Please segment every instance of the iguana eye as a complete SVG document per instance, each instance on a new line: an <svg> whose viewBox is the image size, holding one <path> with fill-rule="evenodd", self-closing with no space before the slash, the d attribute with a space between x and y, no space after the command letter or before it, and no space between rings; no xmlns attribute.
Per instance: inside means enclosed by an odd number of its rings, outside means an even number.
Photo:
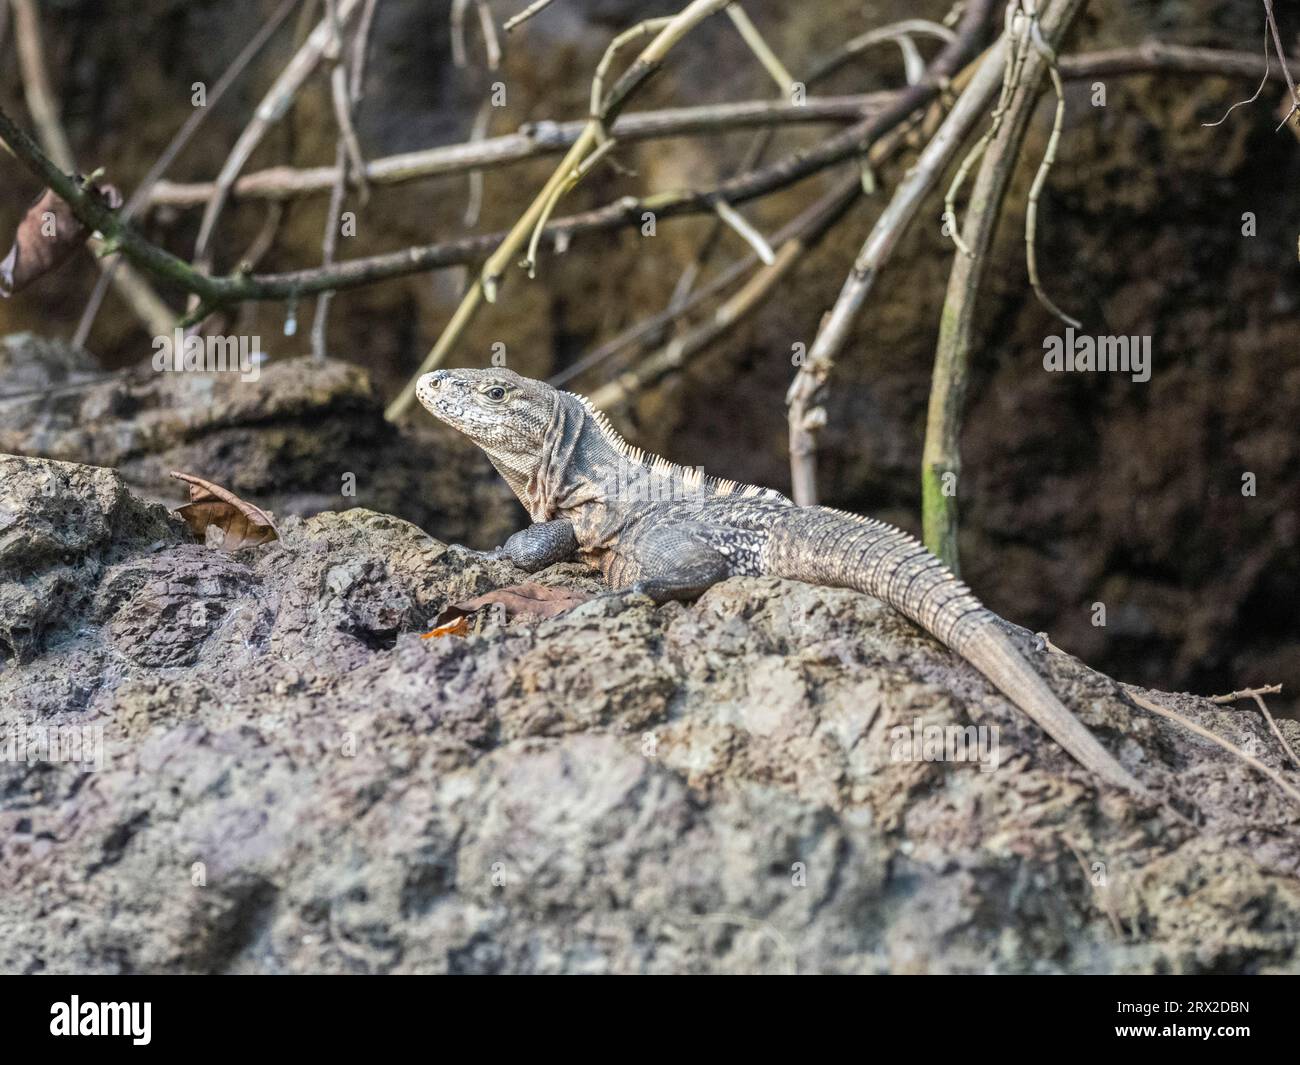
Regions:
<svg viewBox="0 0 1300 1065"><path fill-rule="evenodd" d="M506 389L501 386L493 386L486 391L486 396L490 399L498 402L504 399L506 395Z"/></svg>

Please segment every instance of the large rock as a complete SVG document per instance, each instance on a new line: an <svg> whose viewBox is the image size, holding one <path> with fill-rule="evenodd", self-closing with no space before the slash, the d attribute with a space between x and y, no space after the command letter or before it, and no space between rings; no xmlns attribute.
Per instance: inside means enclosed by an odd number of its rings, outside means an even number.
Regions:
<svg viewBox="0 0 1300 1065"><path fill-rule="evenodd" d="M400 431L383 420L381 403L364 370L342 361L299 358L269 363L248 381L238 373L156 372L149 362L113 375L96 372L90 356L66 343L22 334L0 338L0 452L115 467L131 486L149 498L179 503L186 488L168 477L171 469L192 473L239 492L252 494L276 513L302 515L363 505L413 520L447 539L489 546L504 541L524 514L496 474L464 438L423 425Z"/></svg>
<svg viewBox="0 0 1300 1065"><path fill-rule="evenodd" d="M1217 747L1120 699L1116 683L1067 656L1027 649L1070 705L1163 797L1199 824L1123 794L1097 792L1084 773L963 663L868 596L769 579L728 580L692 606L600 597L549 621L492 621L468 638L419 639L444 605L523 578L508 565L441 544L405 521L361 509L284 520L282 541L229 555L190 541L176 521L128 493L117 473L27 459L0 458L0 603L34 603L58 582L76 587L28 624L0 674L0 731L86 728L81 762L0 762L0 970L22 972L1269 971L1295 969L1300 923L1296 810L1276 788ZM997 727L1000 767L894 759L894 730L917 722ZM1279 748L1255 712L1184 696L1152 695L1280 769ZM593 577L571 564L540 574L541 581L597 591Z"/></svg>

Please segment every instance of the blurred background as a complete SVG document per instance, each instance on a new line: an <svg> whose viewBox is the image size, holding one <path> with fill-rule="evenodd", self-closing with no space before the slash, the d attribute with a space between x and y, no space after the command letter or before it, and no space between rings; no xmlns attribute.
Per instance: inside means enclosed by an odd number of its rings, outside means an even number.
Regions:
<svg viewBox="0 0 1300 1065"><path fill-rule="evenodd" d="M1159 74L1106 79L1106 106L1093 106L1090 83L1068 83L1065 133L1038 215L1039 260L1045 287L1093 333L1152 337L1152 378L1042 372L1043 338L1061 330L1028 289L1023 249L1024 200L1051 127L1050 102L1041 104L1016 175L982 303L965 421L961 494L963 576L992 608L1124 681L1207 694L1281 681L1274 709L1294 714L1300 681L1300 443L1300 197L1300 144L1280 121L1275 87L1210 128L1255 82ZM322 372L321 395L292 409L221 407L221 418L188 417L165 443L143 431L139 399L90 404L77 393L0 404L0 450L124 467L144 489L166 494L164 468L174 464L287 510L369 505L413 519L433 534L489 547L526 519L485 461L415 410L399 433L379 417L446 324L466 281L461 268L411 276L338 294L329 317L328 354L366 373ZM455 65L449 2L379 0L355 127L366 159L466 141L494 82L505 86L505 106L490 108L487 135L585 117L592 73L612 37L640 19L677 10L678 0L560 0L507 37L499 71L489 71L476 15L466 19L467 65ZM81 171L99 167L128 195L192 112L193 83L215 84L279 0L45 0L35 5L57 113ZM878 174L880 192L859 202L754 315L612 417L633 442L711 472L789 489L785 398L794 343L810 344L862 241L914 153ZM940 231L938 200L924 210L878 281L837 367L818 464L823 501L919 531L921 442L936 338L953 248ZM460 341L450 365L485 365L501 343L514 370L545 378L665 305L713 227L711 218L663 219L652 240L633 229L577 236L562 256L544 250L535 281L517 272ZM555 167L553 156L485 172L479 218L466 227L472 185L463 174L348 195L358 232L340 241L341 260L510 227ZM1172 41L1262 54L1263 17L1257 0L1093 0L1064 53ZM565 199L562 214L657 190L711 184L739 170L753 130L629 145ZM751 0L745 8L796 78L852 36L905 17L944 18L947 2ZM726 19L714 18L689 37L629 110L773 97L773 85ZM133 366L152 356L152 335L111 289L83 346L12 344L0 354L0 395ZM264 237L259 272L318 266L327 195L284 202L232 200L216 232L215 268L228 272ZM211 182L272 81L324 10L304 0L166 173L171 182ZM0 333L72 338L100 273L85 252L0 307ZM316 72L244 168L333 166L337 142L326 73ZM224 322L223 332L259 335L272 366L309 351L313 300L249 305ZM899 49L882 46L845 65L815 95L861 93L904 84ZM746 217L769 234L813 201L833 178L825 173L745 208ZM190 258L202 210L166 206L140 217L148 238ZM0 107L33 129L10 10L0 46ZM0 154L0 233L5 243L39 186L12 158ZM768 157L817 141L827 126L782 129ZM630 363L605 362L566 386L590 393ZM747 253L735 233L722 231L711 271ZM200 401L179 386L149 395L156 410ZM523 0L490 0L497 25L526 6ZM1289 53L1300 54L1295 11L1281 11ZM340 471L363 470L356 498L339 495ZM158 291L178 313L185 298L161 285ZM1255 474L1256 495L1242 495L1243 473ZM1254 213L1255 236L1243 236L1243 213ZM1094 603L1106 604L1106 626L1094 625Z"/></svg>

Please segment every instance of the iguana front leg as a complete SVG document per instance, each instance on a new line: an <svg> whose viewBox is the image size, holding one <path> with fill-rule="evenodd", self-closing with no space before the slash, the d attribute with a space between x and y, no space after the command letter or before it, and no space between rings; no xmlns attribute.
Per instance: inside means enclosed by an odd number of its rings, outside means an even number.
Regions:
<svg viewBox="0 0 1300 1065"><path fill-rule="evenodd" d="M509 560L519 568L531 573L572 558L579 548L572 524L566 519L556 519L551 521L534 524L510 536L503 546L490 553L490 557Z"/></svg>
<svg viewBox="0 0 1300 1065"><path fill-rule="evenodd" d="M658 604L671 600L690 600L702 595L708 588L729 576L731 572L727 559L704 540L696 523L685 522L674 525L652 526L631 536L627 542L619 547L606 576L614 588L648 596Z"/></svg>

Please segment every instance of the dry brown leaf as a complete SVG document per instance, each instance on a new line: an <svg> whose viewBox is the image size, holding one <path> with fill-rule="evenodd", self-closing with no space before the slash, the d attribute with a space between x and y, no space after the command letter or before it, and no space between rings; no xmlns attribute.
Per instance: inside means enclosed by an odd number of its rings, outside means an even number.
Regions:
<svg viewBox="0 0 1300 1065"><path fill-rule="evenodd" d="M83 245L87 234L86 228L77 220L67 202L47 188L31 205L19 224L11 250L0 264L0 296L8 297L20 291L42 276L58 268ZM114 186L92 186L105 204L114 210L122 205L122 197Z"/></svg>
<svg viewBox="0 0 1300 1065"><path fill-rule="evenodd" d="M523 616L538 618L552 617L594 598L591 594L566 589L549 587L531 582L501 588L445 608L435 620L435 628L421 638L439 638L450 635L469 636L468 617L485 608L497 608L503 612L505 620Z"/></svg>
<svg viewBox="0 0 1300 1065"><path fill-rule="evenodd" d="M176 509L175 513L183 519L197 538L206 539L208 528L213 525L224 532L224 538L220 546L225 550L232 551L245 546L254 546L278 539L279 535L270 516L259 508L242 500L233 493L213 483L189 474L171 471L171 476L189 484L191 502Z"/></svg>
<svg viewBox="0 0 1300 1065"><path fill-rule="evenodd" d="M421 636L421 639L441 638L449 636L459 636L463 637L469 635L469 615L461 615L449 622L438 626Z"/></svg>

